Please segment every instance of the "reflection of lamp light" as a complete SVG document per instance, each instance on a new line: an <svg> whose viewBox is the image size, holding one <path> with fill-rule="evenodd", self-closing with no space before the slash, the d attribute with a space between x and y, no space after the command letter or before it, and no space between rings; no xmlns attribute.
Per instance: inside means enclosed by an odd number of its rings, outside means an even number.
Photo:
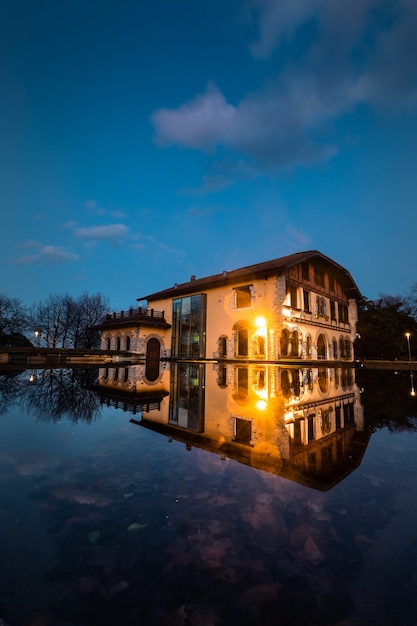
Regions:
<svg viewBox="0 0 417 626"><path fill-rule="evenodd" d="M32 383L34 382L35 378L34 374L32 373L29 377L29 382Z"/></svg>
<svg viewBox="0 0 417 626"><path fill-rule="evenodd" d="M409 361L411 361L411 357L410 340L410 334L408 331L406 334L405 332L406 339L407 337L408 353L409 357Z"/></svg>
<svg viewBox="0 0 417 626"><path fill-rule="evenodd" d="M411 388L411 392L410 392L413 397L417 394L416 393L414 386L414 375L412 372L410 375Z"/></svg>

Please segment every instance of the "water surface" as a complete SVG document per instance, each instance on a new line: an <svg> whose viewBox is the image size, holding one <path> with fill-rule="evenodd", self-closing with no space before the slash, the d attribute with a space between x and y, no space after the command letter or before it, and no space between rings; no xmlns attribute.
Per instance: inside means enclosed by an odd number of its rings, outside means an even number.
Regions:
<svg viewBox="0 0 417 626"><path fill-rule="evenodd" d="M313 371L255 367L244 373L231 366L225 371L215 365L165 368L157 380L147 383L140 370L115 371L45 370L0 373L0 484L1 494L0 533L0 618L10 626L123 625L165 624L191 626L340 624L347 625L417 624L417 401L410 393L414 381L409 373Z"/></svg>

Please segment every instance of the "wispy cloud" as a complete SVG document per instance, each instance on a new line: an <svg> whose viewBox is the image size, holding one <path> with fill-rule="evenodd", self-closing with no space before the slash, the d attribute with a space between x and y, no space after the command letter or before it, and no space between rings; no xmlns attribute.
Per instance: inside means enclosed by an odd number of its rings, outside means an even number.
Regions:
<svg viewBox="0 0 417 626"><path fill-rule="evenodd" d="M32 254L23 256L17 259L16 262L20 264L28 264L39 263L41 262L50 264L63 263L68 263L78 261L80 258L78 254L70 252L66 248L58 246L49 245L40 247L38 251Z"/></svg>
<svg viewBox="0 0 417 626"><path fill-rule="evenodd" d="M78 239L94 241L109 241L115 244L119 244L129 235L129 229L125 224L117 223L119 224L114 224L102 226L95 226L74 228L74 234Z"/></svg>
<svg viewBox="0 0 417 626"><path fill-rule="evenodd" d="M417 39L414 34L417 23L417 3L413 0L363 0L359 3L348 0L295 0L278 2L274 0L248 0L245 13L258 27L258 36L249 46L250 53L262 63L271 63L273 55L296 41L293 54L281 71L266 82L258 91L245 96L233 105L216 85L210 83L205 91L175 109L161 108L150 117L155 130L155 143L160 146L182 146L216 156L219 164L218 171L207 176L202 187L206 192L227 186L227 181L241 180L243 171L246 177L262 174L274 175L282 170L329 159L338 152L340 142L333 128L334 122L355 110L358 105L365 104L379 110L386 107L395 110L414 107L417 103ZM232 168L230 162L241 165Z"/></svg>

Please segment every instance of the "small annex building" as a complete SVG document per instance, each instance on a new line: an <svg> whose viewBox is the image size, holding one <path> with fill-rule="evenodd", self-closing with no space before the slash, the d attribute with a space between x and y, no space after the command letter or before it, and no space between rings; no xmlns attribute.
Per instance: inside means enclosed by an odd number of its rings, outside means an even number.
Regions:
<svg viewBox="0 0 417 626"><path fill-rule="evenodd" d="M102 349L127 349L147 356L179 358L257 360L273 361L312 360L352 361L358 314L358 303L363 299L358 288L347 270L317 250L296 253L276 259L202 278L191 277L189 281L137 299L141 303L146 300L147 306L125 312L109 314L100 327L102 331Z"/></svg>

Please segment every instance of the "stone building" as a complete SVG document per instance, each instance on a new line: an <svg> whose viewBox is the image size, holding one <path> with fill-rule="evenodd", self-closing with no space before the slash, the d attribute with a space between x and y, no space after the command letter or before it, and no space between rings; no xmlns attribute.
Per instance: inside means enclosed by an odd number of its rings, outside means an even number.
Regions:
<svg viewBox="0 0 417 626"><path fill-rule="evenodd" d="M189 281L140 298L139 302L147 301L147 307L125 313L109 315L102 325L102 349L126 349L151 358L160 357L230 360L279 361L310 360L352 361L354 357L353 346L356 335L357 307L361 294L348 271L318 251L306 251L203 278L192 276Z"/></svg>

